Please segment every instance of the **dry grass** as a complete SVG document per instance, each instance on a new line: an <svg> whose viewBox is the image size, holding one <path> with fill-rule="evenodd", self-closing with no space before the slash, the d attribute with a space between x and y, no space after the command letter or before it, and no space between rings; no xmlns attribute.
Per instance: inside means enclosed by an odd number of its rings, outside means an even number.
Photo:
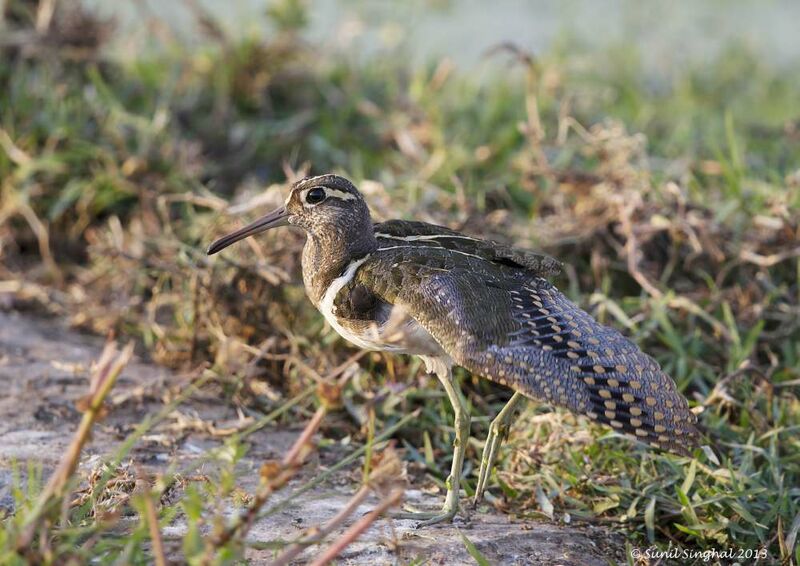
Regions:
<svg viewBox="0 0 800 566"><path fill-rule="evenodd" d="M154 360L171 367L204 372L203 383L262 426L263 413L308 411L314 398L364 446L348 463L367 452L370 429L396 435L412 468L440 485L448 465L450 412L438 391L417 379L419 361L371 354L355 359L305 301L297 273L302 236L288 231L249 241L212 261L202 253L210 238L230 227L232 213L250 214L280 201L286 180L306 169L343 171L364 190L377 218L413 217L544 250L570 263L560 286L602 321L623 328L671 374L697 411L712 450L689 460L656 454L574 416L534 406L518 421L497 477L503 494L492 502L511 513L604 523L626 531L633 541L707 548L766 548L772 561L797 562L800 401L796 390L800 379L800 139L794 98L800 77L763 69L746 53L734 51L709 68L687 69L677 90L652 91L623 61L600 77L583 75L570 57L533 58L507 46L491 56L514 61L507 79L486 85L455 73L447 62L428 70L377 61L355 66L318 53L288 26L269 40L233 40L206 19L202 20L216 47L120 67L97 51L66 61L56 51L6 46L0 70L0 107L14 108L0 117L0 290L12 308L41 310L69 317L75 327L137 339ZM212 545L194 549L207 560L240 551L248 522L262 514L279 473L249 502L247 519L226 527ZM492 415L509 393L470 376L462 376L474 413ZM176 507L154 507L163 487L145 490L141 500L142 529L155 537L153 512L166 521ZM211 501L186 499L187 516L200 519ZM287 555L322 539L309 534L284 550ZM99 490L114 490L121 472L112 468ZM301 449L280 468L286 475L302 463ZM231 431L232 446L245 440L250 429ZM415 431L397 429L419 410ZM331 433L322 417L313 422L324 436ZM329 394L336 375L336 403L324 402ZM397 500L396 491L383 491L386 505ZM357 537L357 526L339 542ZM10 2L23 15L25 2ZM472 432L485 432L486 418Z"/></svg>

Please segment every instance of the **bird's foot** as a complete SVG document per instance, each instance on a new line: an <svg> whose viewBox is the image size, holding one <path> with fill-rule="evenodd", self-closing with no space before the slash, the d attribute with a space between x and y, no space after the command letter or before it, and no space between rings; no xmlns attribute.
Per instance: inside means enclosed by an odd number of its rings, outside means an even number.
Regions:
<svg viewBox="0 0 800 566"><path fill-rule="evenodd" d="M420 521L429 519L439 514L439 512L431 512L409 511L399 511L395 512L390 512L389 515L391 518L399 520L416 520Z"/></svg>
<svg viewBox="0 0 800 566"><path fill-rule="evenodd" d="M477 494L473 497L467 507L472 511L478 510L482 505L487 505L491 506L496 503L497 499L492 493L487 490L486 489L478 498Z"/></svg>
<svg viewBox="0 0 800 566"><path fill-rule="evenodd" d="M435 514L431 517L421 521L415 525L415 529L419 529L425 527L444 522L451 522L455 517L458 509L454 507L451 509L442 509L441 513Z"/></svg>
<svg viewBox="0 0 800 566"><path fill-rule="evenodd" d="M502 442L507 437L517 406L525 399L521 393L516 392L491 423L483 451L477 484L471 506L474 510L482 500Z"/></svg>
<svg viewBox="0 0 800 566"><path fill-rule="evenodd" d="M447 505L439 511L427 512L413 512L403 511L390 513L390 517L400 520L413 520L420 521L413 527L416 529L429 526L443 522L448 522L453 520L457 513L457 506L447 506Z"/></svg>

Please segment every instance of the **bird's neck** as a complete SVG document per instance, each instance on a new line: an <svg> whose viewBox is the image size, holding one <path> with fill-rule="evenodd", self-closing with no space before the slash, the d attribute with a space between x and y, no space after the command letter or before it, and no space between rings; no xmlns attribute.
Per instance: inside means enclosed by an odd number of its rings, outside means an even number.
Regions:
<svg viewBox="0 0 800 566"><path fill-rule="evenodd" d="M351 262L361 258L377 249L377 242L375 238L371 222L358 232L351 229L346 233L331 230L316 232L309 232L302 256L302 267L304 283L307 293L313 304L318 306L325 292L333 280L340 276L347 268Z"/></svg>

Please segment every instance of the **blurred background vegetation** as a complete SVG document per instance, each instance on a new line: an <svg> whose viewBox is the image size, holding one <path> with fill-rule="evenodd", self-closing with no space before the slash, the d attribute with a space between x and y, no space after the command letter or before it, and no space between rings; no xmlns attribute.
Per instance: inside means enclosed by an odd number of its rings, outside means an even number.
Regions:
<svg viewBox="0 0 800 566"><path fill-rule="evenodd" d="M681 2L645 7L633 2L500 3L488 15L479 2L413 1L402 5L353 1L131 2L3 1L0 34L0 263L5 308L65 315L76 328L136 338L139 352L175 369L206 367L226 402L255 413L269 412L354 354L304 299L299 270L300 233L269 234L210 261L203 252L209 241L245 217L282 200L286 181L304 173L340 172L364 190L376 218L411 217L544 251L570 264L557 284L602 322L622 328L671 374L697 411L710 448L694 461L656 453L580 418L531 403L515 426L498 468L495 505L514 515L563 522L588 521L621 530L632 543L707 548L765 548L772 560L797 563L795 544L800 522L800 67L793 23L800 19L794 2ZM419 407L418 426L396 432L414 478L441 484L448 468L451 416L441 392L421 374L418 360L369 354L344 392L345 409L322 427L324 436L364 443L371 427L384 429ZM478 439L510 392L463 373ZM478 440L467 455L472 464L480 455ZM467 467L469 493L476 472Z"/></svg>

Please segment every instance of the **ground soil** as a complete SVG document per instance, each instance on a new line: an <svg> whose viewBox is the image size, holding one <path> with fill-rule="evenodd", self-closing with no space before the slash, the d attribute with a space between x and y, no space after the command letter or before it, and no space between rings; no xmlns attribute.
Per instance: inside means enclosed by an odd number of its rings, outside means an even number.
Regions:
<svg viewBox="0 0 800 566"><path fill-rule="evenodd" d="M99 357L103 340L68 329L63 321L12 312L0 312L0 515L13 512L12 469L16 462L24 480L27 461L42 464L45 478L59 460L80 417L74 403L85 394L90 363ZM466 535L492 564L569 564L604 565L624 560L622 538L595 526L519 520L496 511L477 512L466 509L454 523L416 530L412 521L380 520L342 554L339 563L356 565L403 564L473 564L461 535ZM143 468L155 473L172 465L188 469L211 448L223 441L206 428L209 422L219 431L234 425L241 415L215 397L199 395L179 407L179 412L142 438L131 453L130 469ZM112 394L109 416L97 427L83 455L81 469L85 476L116 449L144 416L161 409L167 386L185 378L137 358L126 368ZM320 524L335 514L358 488L358 473L346 470L293 502L289 508L255 524L248 539L255 543L294 539L307 527ZM251 447L241 466L241 484L246 492L254 487L262 461L283 455L303 426L292 428L265 428L251 436ZM323 448L320 455L307 463L295 487L340 456ZM438 503L439 496L421 491L412 483L405 500L420 507ZM266 563L274 551L250 549L247 553L252 564ZM180 536L185 529L180 517L163 533L167 539ZM352 520L367 512L376 502L370 499ZM229 502L231 514L242 506ZM199 475L209 471L202 464L197 471ZM312 556L308 550L302 561Z"/></svg>

